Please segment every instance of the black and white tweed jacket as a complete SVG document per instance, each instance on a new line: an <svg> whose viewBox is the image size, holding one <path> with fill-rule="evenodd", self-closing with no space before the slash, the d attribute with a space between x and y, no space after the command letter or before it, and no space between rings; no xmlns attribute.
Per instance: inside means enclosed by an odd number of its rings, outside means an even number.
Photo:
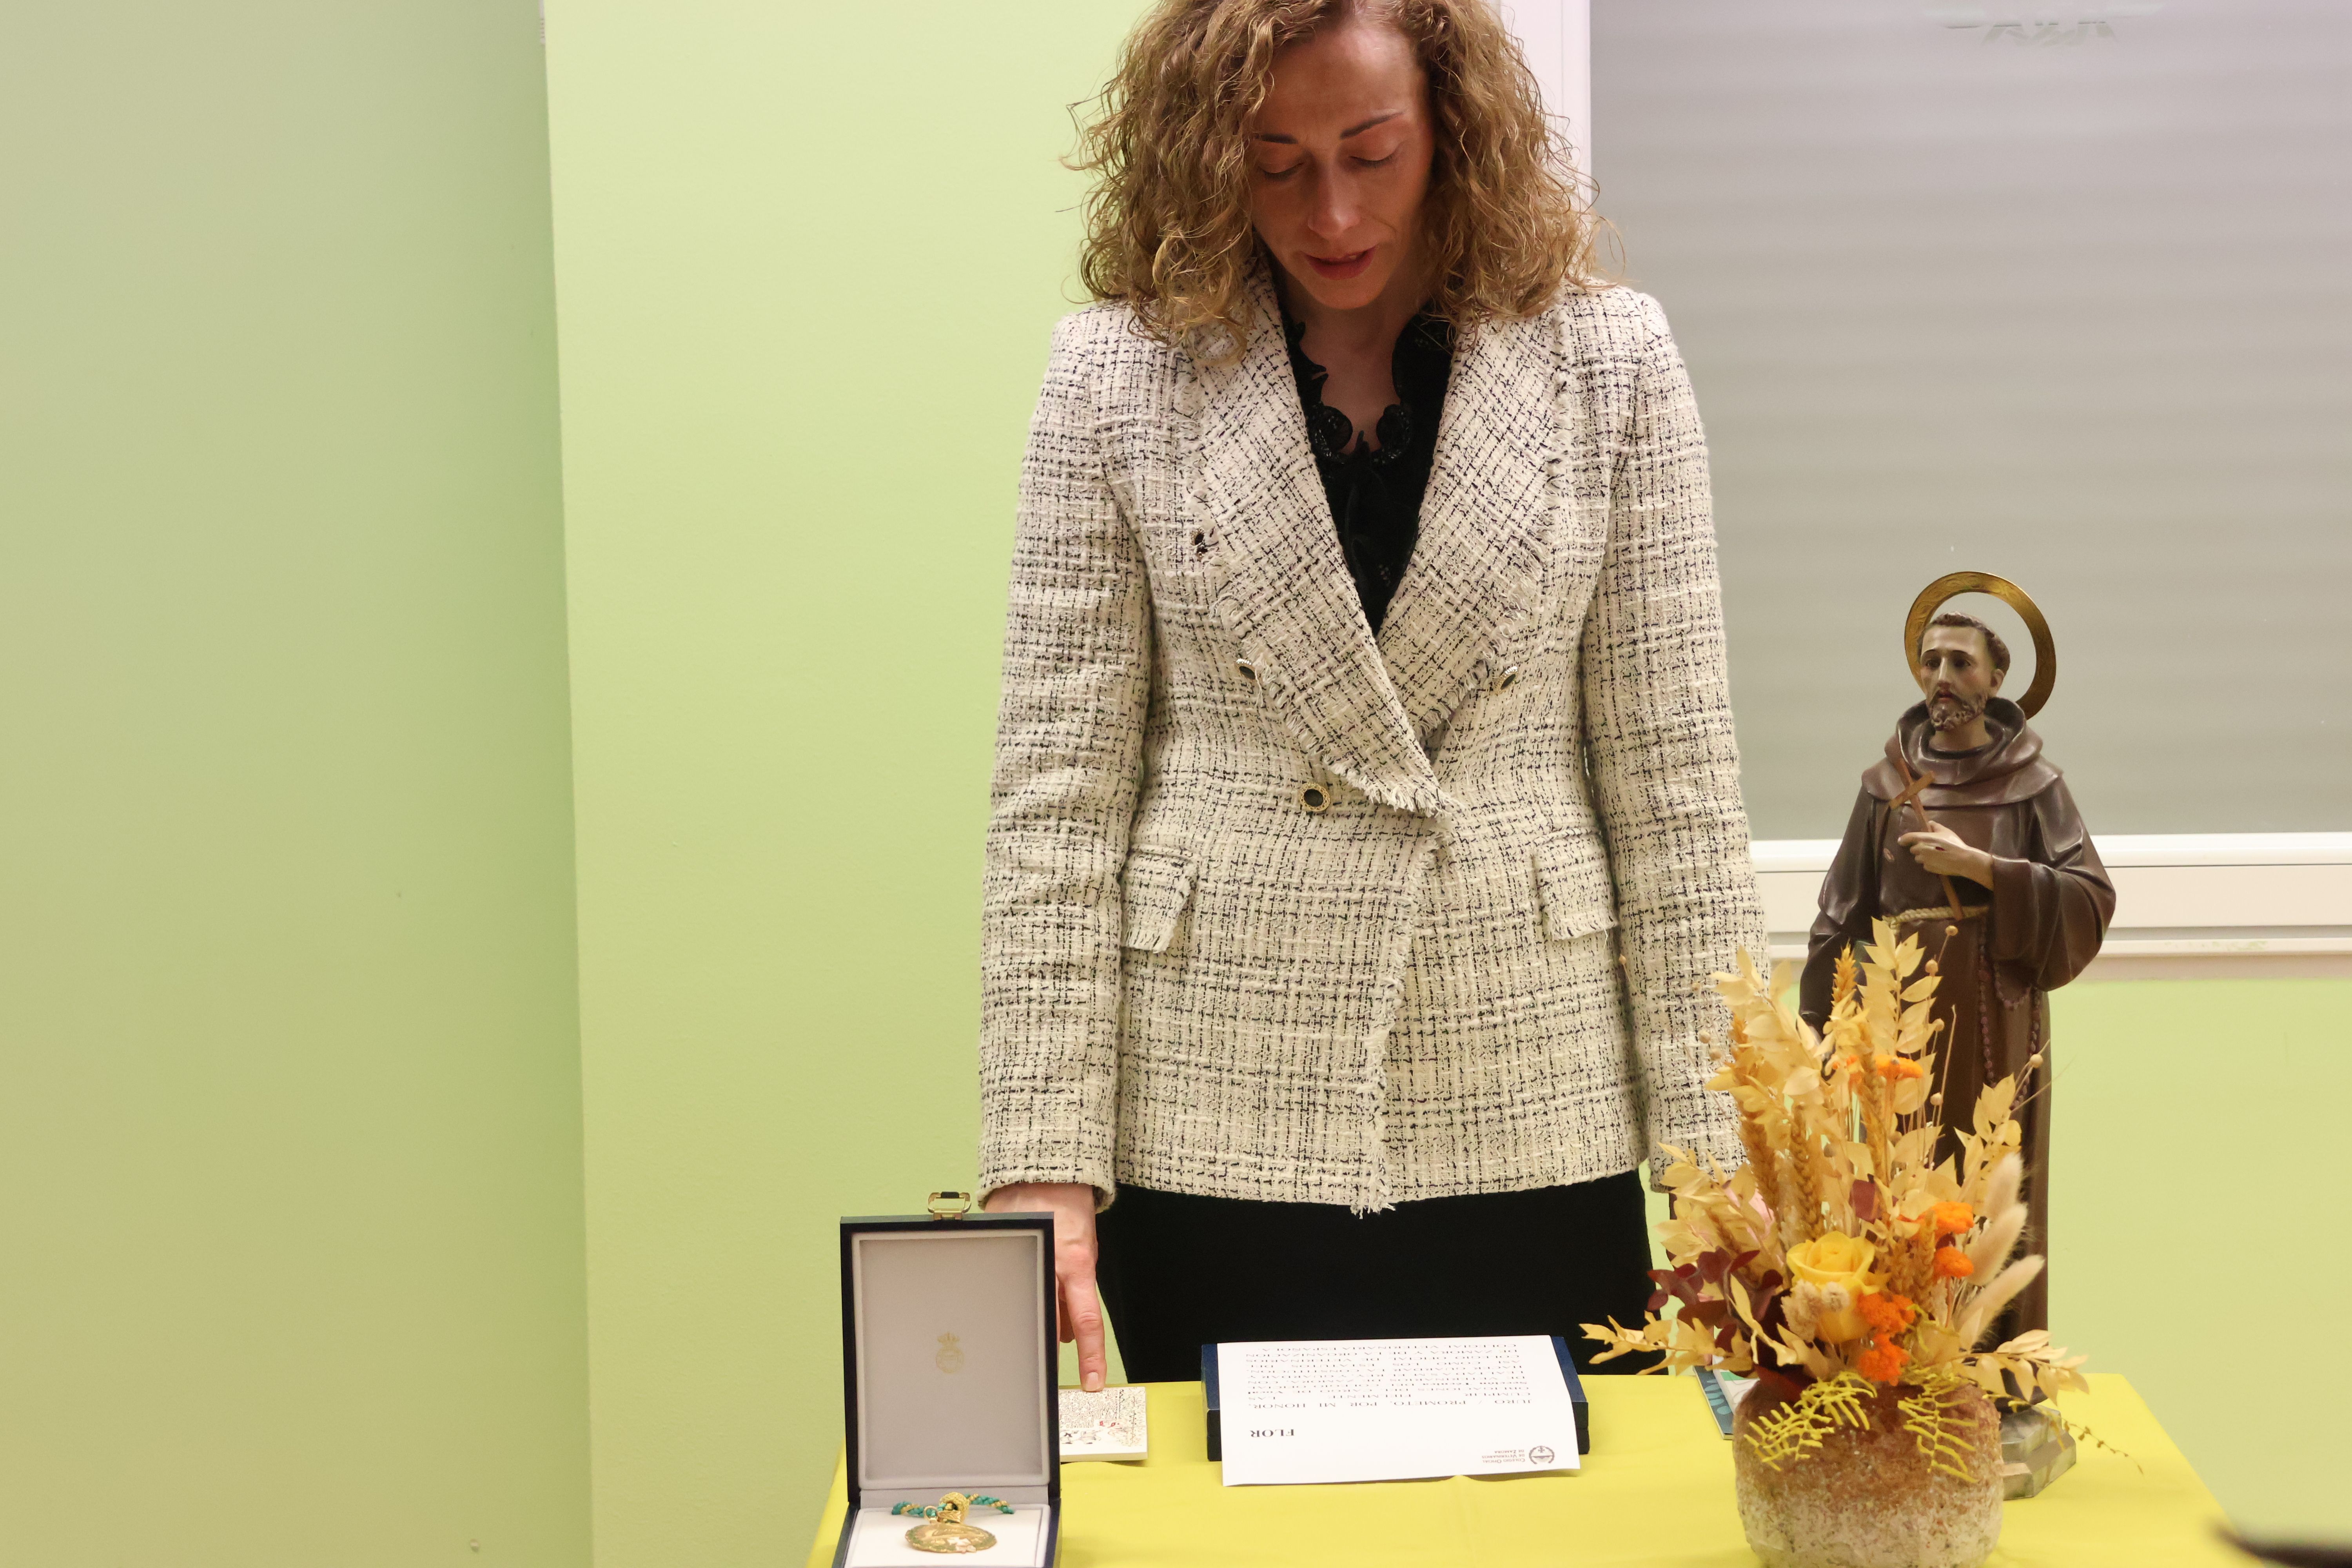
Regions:
<svg viewBox="0 0 2352 1568"><path fill-rule="evenodd" d="M1014 554L984 893L982 1188L1020 1182L1133 1183L1171 1191L1381 1209L1406 1200L1571 1183L1622 1172L1668 1144L1734 1165L1741 1157L1728 1097L1705 1090L1706 1036L1728 1026L1707 979L1765 942L1738 779L1704 440L1686 375L1656 303L1624 289L1569 294L1544 314L1461 333L1414 555L1376 639L1360 610L1311 455L1269 288L1259 279L1254 331L1239 363L1216 367L1135 333L1126 308L1098 304L1060 322L1027 450Z"/></svg>

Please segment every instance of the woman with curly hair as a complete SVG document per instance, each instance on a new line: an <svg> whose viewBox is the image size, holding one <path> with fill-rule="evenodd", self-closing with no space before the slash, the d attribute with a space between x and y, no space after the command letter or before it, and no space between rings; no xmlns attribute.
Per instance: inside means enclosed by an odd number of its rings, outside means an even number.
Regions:
<svg viewBox="0 0 2352 1568"><path fill-rule="evenodd" d="M1738 782L1703 440L1686 377L1656 304L1592 276L1594 226L1527 68L1487 0L1160 0L1133 31L1083 150L1094 174L1082 276L1098 302L1059 323L1023 473L985 879L982 1181L989 1208L1053 1211L1063 1319L1089 1388L1103 1377L1100 1291L1137 1381L1194 1377L1202 1343L1228 1340L1547 1332L1639 1317L1650 1288L1639 1163L1741 1157L1730 1103L1707 1089L1709 1037L1726 1026L1706 979L1764 942Z"/></svg>

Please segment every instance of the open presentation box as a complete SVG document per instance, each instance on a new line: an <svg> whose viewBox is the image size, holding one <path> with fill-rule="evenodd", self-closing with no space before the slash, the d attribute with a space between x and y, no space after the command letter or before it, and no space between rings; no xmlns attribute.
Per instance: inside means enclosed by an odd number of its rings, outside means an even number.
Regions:
<svg viewBox="0 0 2352 1568"><path fill-rule="evenodd" d="M935 1200L933 1215L843 1219L841 1230L847 1512L835 1568L920 1568L950 1561L1003 1568L1051 1568L1057 1549L1060 1503L1055 1301L1050 1215L943 1214ZM949 1492L992 1496L1014 1510L975 1509L969 1520L998 1538L992 1548L951 1557L912 1548L905 1536L921 1520L891 1513L894 1504L936 1504Z"/></svg>

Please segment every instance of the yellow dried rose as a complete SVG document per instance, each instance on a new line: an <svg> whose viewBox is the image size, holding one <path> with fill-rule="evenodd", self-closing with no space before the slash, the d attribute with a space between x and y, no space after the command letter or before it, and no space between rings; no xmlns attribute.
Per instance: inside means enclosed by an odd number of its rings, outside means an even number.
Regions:
<svg viewBox="0 0 2352 1568"><path fill-rule="evenodd" d="M1829 1342L1845 1342L1861 1337L1868 1329L1856 1305L1861 1297L1877 1290L1884 1281L1868 1273L1874 1258L1874 1246L1865 1239L1833 1232L1788 1248L1787 1259L1801 1285L1814 1286L1822 1305L1813 1336Z"/></svg>

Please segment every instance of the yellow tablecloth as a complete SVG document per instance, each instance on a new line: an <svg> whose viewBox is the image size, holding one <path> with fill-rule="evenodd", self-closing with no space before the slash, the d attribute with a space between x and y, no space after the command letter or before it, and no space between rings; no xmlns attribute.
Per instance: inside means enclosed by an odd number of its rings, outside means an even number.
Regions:
<svg viewBox="0 0 2352 1568"><path fill-rule="evenodd" d="M1576 1474L1324 1486L1226 1488L1204 1452L1204 1403L1198 1383L1150 1386L1150 1459L1140 1463L1078 1462L1064 1466L1061 1568L1244 1568L1250 1564L1383 1568L1392 1565L1643 1565L1647 1568L1752 1568L1734 1502L1731 1452L1690 1377L1601 1377L1587 1380L1594 1449ZM2063 1408L2125 1458L2084 1443L2077 1467L2041 1498L2007 1504L2002 1540L1990 1568L2159 1568L2172 1564L2250 1565L2215 1538L2222 1512L2130 1384L2119 1374L2093 1374L2091 1393L2068 1396ZM827 1568L846 1505L839 1472L807 1562Z"/></svg>

